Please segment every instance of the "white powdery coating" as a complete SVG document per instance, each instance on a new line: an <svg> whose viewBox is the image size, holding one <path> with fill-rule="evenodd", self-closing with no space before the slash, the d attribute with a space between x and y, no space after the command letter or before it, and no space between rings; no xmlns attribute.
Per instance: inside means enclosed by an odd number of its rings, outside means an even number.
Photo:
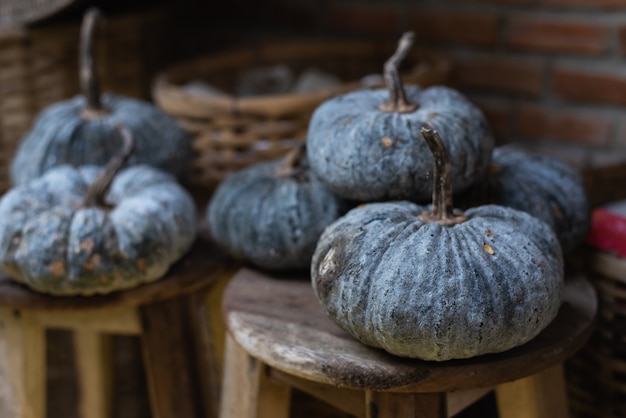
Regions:
<svg viewBox="0 0 626 418"><path fill-rule="evenodd" d="M124 169L115 177L105 200L114 206L110 210L98 207L88 208L82 206L87 188L100 170L96 167L82 167L78 169L66 165L54 168L38 179L12 189L0 200L0 267L15 279L26 284L38 291L61 295L104 293L136 286L162 277L173 263L179 259L191 246L196 237L196 210L191 196L177 183L173 176L151 167L138 165Z"/></svg>
<svg viewBox="0 0 626 418"><path fill-rule="evenodd" d="M558 312L563 284L563 259L558 241L549 226L522 212L498 206L485 206L466 211L468 220L454 226L443 226L437 223L424 223L416 217L427 208L405 202L370 204L354 209L331 225L321 237L314 255L311 270L313 286L329 317L345 330L365 344L383 349L398 356L439 361L472 357L484 354L504 351L529 341L550 323Z"/></svg>

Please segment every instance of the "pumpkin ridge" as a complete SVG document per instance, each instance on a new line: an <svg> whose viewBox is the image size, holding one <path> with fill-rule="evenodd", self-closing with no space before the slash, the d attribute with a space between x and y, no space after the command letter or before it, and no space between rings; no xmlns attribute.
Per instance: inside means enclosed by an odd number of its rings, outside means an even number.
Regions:
<svg viewBox="0 0 626 418"><path fill-rule="evenodd" d="M458 288L462 289L462 293L459 298L472 297L473 302L472 305L480 309L477 318L464 316L465 329L476 329L478 345L474 341L474 346L465 348L470 352L482 344L484 340L485 327L490 325L491 313L495 312L494 303L494 298L481 297L483 290L490 287L485 280L480 280L477 274L473 274L476 263L472 263L472 269L468 269L467 257L463 257L461 251L471 248L467 243L468 237L462 234L450 234L451 240L449 251L457 251L449 258L454 260L457 270L452 276L457 278ZM461 224L453 228L462 228L467 229L468 224ZM458 346L458 341L452 341L451 346ZM469 281L469 288L463 284ZM476 297L480 297L480 301L476 301ZM490 292L489 295L494 294Z"/></svg>
<svg viewBox="0 0 626 418"><path fill-rule="evenodd" d="M479 254L484 262L472 262L472 269L480 268L479 281L487 290L492 297L490 300L481 299L481 305L486 304L490 307L492 314L502 319L505 323L505 327L509 328L513 326L507 312L499 312L491 301L495 299L502 302L499 306L516 306L517 301L513 301L510 287L507 280L495 280L495 278L507 276L507 272L520 270L520 266L526 264L521 255L521 251L509 245L506 239L501 239L500 226L501 221L497 220L490 221L498 226L481 225L477 228L471 228L472 217L465 228L463 238L472 242L471 249L475 254ZM493 255L484 250L483 245L489 245L489 241L483 235L486 228L498 231L498 235L491 238L499 240ZM524 292L517 298L523 300ZM502 253L507 254L507 257L501 257ZM490 248L496 246L492 241Z"/></svg>
<svg viewBox="0 0 626 418"><path fill-rule="evenodd" d="M244 250L244 256L249 259L253 254L255 246L258 245L268 249L271 255L274 252L278 253L275 245L268 244L265 240L265 238L273 227L271 226L261 222L257 223L251 223L250 225L251 236L256 237L254 240L250 240L248 244L243 246ZM276 192L276 184L268 179L267 183L267 192L263 193L263 194L251 215L253 219L267 219L267 213L271 213L273 209L273 203L271 198ZM252 245L253 241L255 245Z"/></svg>
<svg viewBox="0 0 626 418"><path fill-rule="evenodd" d="M212 210L209 211L209 224L215 231L212 235L219 243L227 248L232 248L232 243L237 242L237 238L233 235L237 232L231 229L231 225L239 224L231 219L236 219L241 215L236 211L239 207L236 203L239 199L245 197L249 190L254 189L264 195L268 195L267 187L269 187L269 182L263 177L260 178L261 184L251 184L246 182L248 171L242 171L231 176L224 182L222 187L226 187L231 181L234 182L240 181L244 185L241 189L236 189L233 193L223 194L216 192L212 201L209 206ZM247 231L245 236L248 236L251 242L256 242L258 236L251 231ZM253 216L258 216L259 207L252 207ZM241 253L233 254L240 258L244 256L240 248ZM222 210L227 211L226 215L222 215ZM220 219L225 219L221 223ZM225 199L221 202L219 199Z"/></svg>
<svg viewBox="0 0 626 418"><path fill-rule="evenodd" d="M415 267L407 269L413 271L415 289L408 285L405 277L398 276L396 271L390 272L381 265L377 263L376 280L369 280L369 285L374 288L370 292L374 295L387 294L386 290L391 294L383 299L391 301L389 305L380 306L379 309L369 311L375 316L373 328L378 334L370 344L386 349L391 347L386 336L392 338L407 338L403 331L407 327L420 327L420 324L406 323L406 310L420 309L414 303L414 294L423 291L437 285L439 281L446 279L428 273L432 270L424 271L422 261L438 251L445 243L441 236L445 234L443 226L436 224L426 224L414 219L411 224L421 224L418 229L413 228L408 239L404 240L397 250L385 264L387 266L399 265L398 263L408 262ZM424 248L428 248L427 252L419 250ZM420 242L419 246L415 246L415 242Z"/></svg>
<svg viewBox="0 0 626 418"><path fill-rule="evenodd" d="M589 211L582 179L578 171L560 159L522 151L511 145L498 147L494 150L493 159L501 168L500 172L488 175L482 185L474 189L475 193L469 195L470 202L483 202L483 195L479 194L484 190L493 194L492 202L527 212L549 224L556 233L563 248L566 253L582 242L589 227Z"/></svg>

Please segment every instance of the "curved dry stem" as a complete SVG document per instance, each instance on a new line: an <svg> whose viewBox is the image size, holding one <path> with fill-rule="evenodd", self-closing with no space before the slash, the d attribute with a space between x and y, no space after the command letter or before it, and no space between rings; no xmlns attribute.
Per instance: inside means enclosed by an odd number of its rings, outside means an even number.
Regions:
<svg viewBox="0 0 626 418"><path fill-rule="evenodd" d="M281 177L285 177L294 175L300 173L300 166L303 159L306 153L306 144L307 143L303 142L295 147L288 153L280 164L276 168L276 176Z"/></svg>
<svg viewBox="0 0 626 418"><path fill-rule="evenodd" d="M123 124L116 127L120 132L123 141L122 148L119 153L112 157L93 182L89 186L83 203L83 207L100 207L105 208L109 206L105 200L106 194L113 180L121 169L132 152L134 145L134 139L132 133Z"/></svg>
<svg viewBox="0 0 626 418"><path fill-rule="evenodd" d="M390 96L390 100L380 105L379 109L387 112L410 113L417 109L418 104L409 102L398 70L400 64L405 58L413 44L414 40L414 36L413 32L405 32L402 36L394 53L384 64L384 77Z"/></svg>
<svg viewBox="0 0 626 418"><path fill-rule="evenodd" d="M81 27L79 57L79 71L81 90L86 99L87 105L83 112L84 117L90 119L96 119L107 113L108 113L101 101L100 85L93 53L94 34L96 25L104 19L101 13L97 8L90 8L84 15Z"/></svg>
<svg viewBox="0 0 626 418"><path fill-rule="evenodd" d="M426 211L419 215L420 219L427 222L437 222L441 224L450 225L461 223L467 219L462 213L454 212L453 205L452 175L451 168L450 156L437 131L427 128L421 127L420 132L427 144L434 158L434 163L432 205L432 211Z"/></svg>

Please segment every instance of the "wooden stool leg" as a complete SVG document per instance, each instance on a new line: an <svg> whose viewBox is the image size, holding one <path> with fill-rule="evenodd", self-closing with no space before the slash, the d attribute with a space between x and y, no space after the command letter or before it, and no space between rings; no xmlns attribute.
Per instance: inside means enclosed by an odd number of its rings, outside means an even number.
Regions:
<svg viewBox="0 0 626 418"><path fill-rule="evenodd" d="M512 382L499 385L496 389L497 404L500 418L569 418L566 390L564 380L562 366L560 365L528 377Z"/></svg>
<svg viewBox="0 0 626 418"><path fill-rule="evenodd" d="M366 391L366 418L447 418L446 393L426 393L420 394L402 393L380 392Z"/></svg>
<svg viewBox="0 0 626 418"><path fill-rule="evenodd" d="M28 312L6 309L0 309L1 336L0 349L0 378L5 380L0 386L0 403L6 402L6 405L0 405L0 416L16 418L45 418L46 403L46 356L45 329L31 317Z"/></svg>
<svg viewBox="0 0 626 418"><path fill-rule="evenodd" d="M112 414L112 365L111 337L89 328L79 328L74 331L74 342L77 365L77 372L80 385L80 392L79 413L81 418L110 418Z"/></svg>
<svg viewBox="0 0 626 418"><path fill-rule="evenodd" d="M208 314L205 303L206 290L196 294L186 295L166 301L140 307L142 323L142 340L151 398L153 418L213 418L217 414L219 398L219 382L215 366L216 361L211 342Z"/></svg>
<svg viewBox="0 0 626 418"><path fill-rule="evenodd" d="M291 388L289 386L268 378L265 364L250 356L237 344L231 336L227 334L222 391L220 418L289 418Z"/></svg>

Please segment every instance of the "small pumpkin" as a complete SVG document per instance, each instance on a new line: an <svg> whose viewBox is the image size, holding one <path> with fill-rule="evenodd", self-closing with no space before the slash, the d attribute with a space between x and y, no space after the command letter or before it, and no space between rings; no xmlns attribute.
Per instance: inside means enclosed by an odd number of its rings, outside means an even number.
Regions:
<svg viewBox="0 0 626 418"><path fill-rule="evenodd" d="M496 205L481 206L462 212L453 211L449 161L443 145L435 131L421 130L435 156L433 205L428 207L405 201L366 204L352 210L329 226L321 237L312 260L311 273L313 288L330 318L346 331L366 345L381 348L395 355L434 361L467 358L506 350L525 343L538 334L557 315L563 283L563 258L556 236L548 225L521 211Z"/></svg>
<svg viewBox="0 0 626 418"><path fill-rule="evenodd" d="M82 95L48 106L37 116L32 128L20 142L11 166L11 178L14 185L24 184L56 166L66 164L77 166L84 165L105 165L121 146L122 140L116 128L119 123L128 127L135 139L135 149L127 164L148 164L169 172L182 181L187 180L191 158L191 142L187 134L173 119L149 103L114 94L101 95L92 52L94 26L101 16L97 9L90 9L85 15L82 27L80 55L81 61L80 76Z"/></svg>
<svg viewBox="0 0 626 418"><path fill-rule="evenodd" d="M260 267L273 270L300 269L308 268L317 240L326 226L345 212L346 203L332 193L310 172L306 157L306 146L297 147L286 156L273 161L260 163L232 174L219 185L207 207L206 218L213 239L234 256Z"/></svg>
<svg viewBox="0 0 626 418"><path fill-rule="evenodd" d="M458 91L442 86L436 86L424 90L416 86L403 86L398 75L398 65L407 53L414 36L408 32L401 38L398 49L385 65L385 78L389 89L359 90L332 98L318 107L312 115L307 138L311 168L333 192L344 198L361 201L405 199L416 201L427 200L432 192L432 158L425 143L414 141L414 134L421 126L431 126L441 132L452 160L455 191L460 191L467 188L481 176L488 166L494 143L494 138L482 112Z"/></svg>
<svg viewBox="0 0 626 418"><path fill-rule="evenodd" d="M545 155L533 154L510 145L494 148L491 166L484 178L471 187L469 191L460 197L468 207L491 203L506 206L526 212L545 222L554 229L564 252L569 252L581 244L585 239L590 227L590 212L582 177L579 171L562 160Z"/></svg>
<svg viewBox="0 0 626 418"><path fill-rule="evenodd" d="M186 253L196 237L196 214L193 200L172 175L147 165L138 165L121 169L132 148L132 136L128 130L122 129L124 141L123 152L118 155L103 169L96 166L73 167L66 165L52 169L39 178L11 189L0 199L0 268L17 281L25 284L37 291L58 295L88 295L130 288L162 277L173 263Z"/></svg>

